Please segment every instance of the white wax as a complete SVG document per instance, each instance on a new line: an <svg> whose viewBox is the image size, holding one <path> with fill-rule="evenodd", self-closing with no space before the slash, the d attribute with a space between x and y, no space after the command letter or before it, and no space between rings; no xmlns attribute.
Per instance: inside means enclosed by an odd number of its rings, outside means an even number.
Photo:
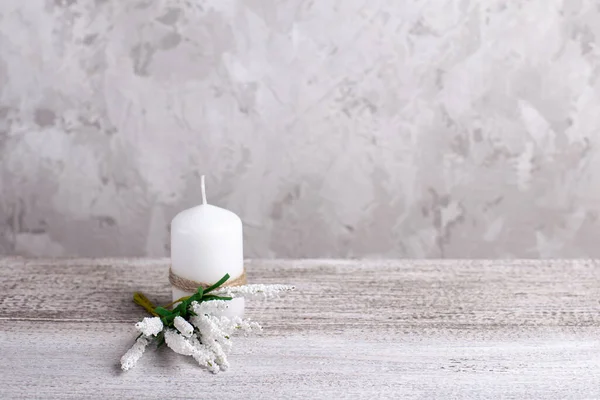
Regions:
<svg viewBox="0 0 600 400"><path fill-rule="evenodd" d="M198 206L185 210L176 215L171 224L171 268L175 274L184 278L209 284L215 283L228 273L231 281L237 278L243 273L243 239L241 219L233 212L209 204L203 204ZM230 301L229 310L222 315L242 315L244 310L244 298L238 298ZM172 286L173 301L190 294ZM203 202L205 203L204 186L203 184Z"/></svg>

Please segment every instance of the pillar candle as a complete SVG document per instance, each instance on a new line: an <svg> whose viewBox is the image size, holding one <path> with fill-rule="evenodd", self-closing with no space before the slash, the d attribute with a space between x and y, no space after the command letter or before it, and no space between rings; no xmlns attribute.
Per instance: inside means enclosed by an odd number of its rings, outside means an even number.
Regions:
<svg viewBox="0 0 600 400"><path fill-rule="evenodd" d="M208 284L214 284L228 272L230 280L237 279L244 271L243 256L243 244L242 221L236 214L228 210L207 204L204 175L201 180L202 204L183 211L176 215L171 224L171 266L173 273L183 278ZM223 315L242 315L244 308L244 298L237 298L230 301L229 309ZM185 292L178 288L172 287L173 300L193 294Z"/></svg>

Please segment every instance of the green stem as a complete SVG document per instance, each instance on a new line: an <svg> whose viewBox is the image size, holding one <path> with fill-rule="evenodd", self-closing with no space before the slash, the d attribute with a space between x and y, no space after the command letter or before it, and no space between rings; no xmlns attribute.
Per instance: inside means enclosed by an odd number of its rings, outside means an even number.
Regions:
<svg viewBox="0 0 600 400"><path fill-rule="evenodd" d="M134 292L133 301L154 316L164 316L170 312L166 309L177 303L186 301L192 298L198 302L214 300L229 300L233 299L230 297L211 295L206 294L218 288L230 278L230 274L225 274L219 281L205 289L199 287L197 292L194 295L182 297L160 308L162 309L160 315L155 311L157 308L142 292Z"/></svg>
<svg viewBox="0 0 600 400"><path fill-rule="evenodd" d="M133 299L134 303L142 307L146 310L152 315L154 316L158 316L158 314L154 311L155 307L151 301L142 293L140 292L134 292Z"/></svg>
<svg viewBox="0 0 600 400"><path fill-rule="evenodd" d="M204 289L203 293L208 293L216 289L224 283L230 278L230 275L229 274L225 274L219 281L205 289Z"/></svg>
<svg viewBox="0 0 600 400"><path fill-rule="evenodd" d="M184 296L162 307L166 308L170 307L179 302L185 301L186 300L190 298L192 296Z"/></svg>

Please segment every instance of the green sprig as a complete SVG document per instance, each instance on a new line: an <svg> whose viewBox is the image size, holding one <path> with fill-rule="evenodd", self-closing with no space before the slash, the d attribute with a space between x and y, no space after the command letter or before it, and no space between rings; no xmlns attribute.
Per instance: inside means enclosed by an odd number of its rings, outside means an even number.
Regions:
<svg viewBox="0 0 600 400"><path fill-rule="evenodd" d="M133 299L134 303L139 305L145 309L151 314L154 316L158 316L158 314L154 311L155 307L154 305L143 293L139 292L134 292L133 297Z"/></svg>
<svg viewBox="0 0 600 400"><path fill-rule="evenodd" d="M190 296L183 297L174 301L164 306L155 307L153 303L141 292L135 292L133 296L133 301L148 311L151 315L160 317L162 322L165 327L173 327L175 317L180 316L187 320L191 316L196 314L190 309L191 303L195 301L201 303L205 301L222 300L232 300L232 297L220 296L208 294L221 286L230 278L230 274L225 274L219 281L205 289L201 287L197 288L197 292ZM175 308L169 310L169 307L179 303Z"/></svg>

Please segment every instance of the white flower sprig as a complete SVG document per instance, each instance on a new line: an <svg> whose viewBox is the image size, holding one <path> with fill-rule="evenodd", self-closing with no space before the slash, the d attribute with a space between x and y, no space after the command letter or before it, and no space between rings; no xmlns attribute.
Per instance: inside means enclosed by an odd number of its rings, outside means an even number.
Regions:
<svg viewBox="0 0 600 400"><path fill-rule="evenodd" d="M228 301L235 297L255 297L270 298L295 289L291 285L265 285L259 284L220 288L229 278L228 273L220 281L206 289L200 288L194 295L182 298L164 307L155 307L142 293L134 292L134 302L143 307L155 317L146 317L135 325L140 334L131 348L121 359L121 366L124 371L134 367L149 344L155 341L159 347L164 343L176 353L193 357L199 365L214 373L226 370L229 366L227 357L232 347L231 335L235 332L249 333L262 330L258 323L238 317L217 316L213 315L228 308ZM176 303L180 303L170 311L166 308Z"/></svg>
<svg viewBox="0 0 600 400"><path fill-rule="evenodd" d="M163 329L163 323L159 317L144 317L143 320L135 324L135 326L143 335L148 337L153 335L155 336L159 334Z"/></svg>
<svg viewBox="0 0 600 400"><path fill-rule="evenodd" d="M224 287L215 291L214 294L218 296L240 297L261 298L266 299L276 297L283 292L291 291L295 289L294 286L279 284L273 284L269 285L263 284L251 284L247 285L232 287Z"/></svg>
<svg viewBox="0 0 600 400"><path fill-rule="evenodd" d="M150 342L150 339L142 334L143 335L139 336L133 346L122 356L121 361L121 368L124 370L128 370L136 365L136 364L143 354L147 346Z"/></svg>

